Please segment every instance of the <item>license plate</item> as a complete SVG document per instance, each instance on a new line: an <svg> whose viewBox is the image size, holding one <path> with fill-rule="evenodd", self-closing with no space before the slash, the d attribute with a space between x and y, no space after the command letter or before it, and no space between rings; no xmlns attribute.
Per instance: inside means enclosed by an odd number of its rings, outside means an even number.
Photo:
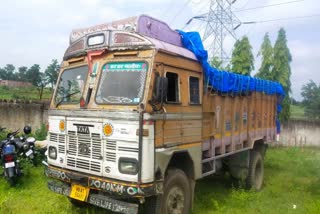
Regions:
<svg viewBox="0 0 320 214"><path fill-rule="evenodd" d="M82 185L72 184L70 196L71 198L76 199L82 201L86 201L87 198L90 190L89 188L81 186Z"/></svg>
<svg viewBox="0 0 320 214"><path fill-rule="evenodd" d="M15 167L13 166L15 166L15 162L8 162L10 163L5 163L5 168Z"/></svg>
<svg viewBox="0 0 320 214"><path fill-rule="evenodd" d="M27 157L31 155L33 152L33 150L29 149L31 150L29 150L25 153Z"/></svg>

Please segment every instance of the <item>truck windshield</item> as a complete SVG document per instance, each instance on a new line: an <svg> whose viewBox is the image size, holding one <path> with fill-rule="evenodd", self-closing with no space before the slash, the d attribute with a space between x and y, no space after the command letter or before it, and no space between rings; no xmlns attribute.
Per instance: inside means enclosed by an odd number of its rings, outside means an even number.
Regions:
<svg viewBox="0 0 320 214"><path fill-rule="evenodd" d="M96 102L99 104L136 104L140 102L143 96L145 82L147 71L147 63L143 62L114 62L105 64L102 69L102 73L99 86L97 91L96 98Z"/></svg>
<svg viewBox="0 0 320 214"><path fill-rule="evenodd" d="M87 76L88 70L88 66L83 66L81 67L73 68L65 70L62 74L60 78L56 92L55 99L56 107L63 103L74 104L79 103L80 99L82 95Z"/></svg>

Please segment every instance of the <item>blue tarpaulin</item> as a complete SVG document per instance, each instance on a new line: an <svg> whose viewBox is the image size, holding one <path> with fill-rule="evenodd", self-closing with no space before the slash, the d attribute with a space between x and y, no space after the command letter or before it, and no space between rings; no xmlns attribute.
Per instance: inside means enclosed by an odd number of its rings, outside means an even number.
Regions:
<svg viewBox="0 0 320 214"><path fill-rule="evenodd" d="M198 32L184 32L178 30L181 36L184 47L193 52L202 66L205 74L205 78L206 84L210 86L219 92L224 93L229 93L234 95L241 94L246 94L255 91L264 93L270 95L278 95L282 100L285 95L284 91L281 84L276 82L261 79L226 71L219 70L210 66L208 62L208 54L204 47ZM278 115L281 111L281 105L278 101L277 111ZM280 132L280 124L277 118L276 126L277 124L277 132Z"/></svg>

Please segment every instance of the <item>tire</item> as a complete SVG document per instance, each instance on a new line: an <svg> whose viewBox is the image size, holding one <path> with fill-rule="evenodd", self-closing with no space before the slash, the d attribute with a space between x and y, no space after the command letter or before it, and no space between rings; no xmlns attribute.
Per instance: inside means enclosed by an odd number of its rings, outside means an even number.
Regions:
<svg viewBox="0 0 320 214"><path fill-rule="evenodd" d="M248 175L246 179L246 185L247 189L253 189L257 191L258 191L262 189L264 173L264 165L262 156L260 152L252 150L250 153L250 159L249 166Z"/></svg>
<svg viewBox="0 0 320 214"><path fill-rule="evenodd" d="M143 213L146 214L187 214L191 212L191 189L188 177L186 175L182 170L178 169L169 169L166 176L163 189L163 195L155 196L148 198L147 199L143 207Z"/></svg>
<svg viewBox="0 0 320 214"><path fill-rule="evenodd" d="M88 204L85 202L81 201L68 197L68 199L72 205L76 206L74 207L82 208L87 206Z"/></svg>

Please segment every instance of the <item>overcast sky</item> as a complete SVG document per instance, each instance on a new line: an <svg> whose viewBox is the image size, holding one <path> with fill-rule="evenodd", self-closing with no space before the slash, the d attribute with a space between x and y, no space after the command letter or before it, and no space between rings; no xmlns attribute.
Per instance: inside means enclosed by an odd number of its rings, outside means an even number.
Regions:
<svg viewBox="0 0 320 214"><path fill-rule="evenodd" d="M209 5L209 0L136 0L132 1L126 0L33 0L1 0L0 25L1 32L0 37L0 68L11 63L17 67L28 66L39 63L43 72L52 59L56 59L60 62L69 42L69 34L72 29L91 26L141 14L146 14L165 21L174 29L182 29L187 21L193 16L207 12ZM320 68L320 15L308 18L303 18L253 24L239 27L236 32L238 39L247 34L253 47L254 56L258 53L264 34L268 31L273 44L276 38L278 30L283 26L286 30L289 48L293 57L292 66L292 75L291 79L293 95L296 99L301 100L300 90L302 85L311 79L320 84L320 77L318 69ZM234 5L237 17L242 21L258 21L314 15L320 14L320 2L316 0L297 0L293 3L251 10L244 9L295 1L293 0L237 0ZM200 21L191 23L185 30L204 30L204 25ZM235 40L229 37L225 41L225 50L230 53ZM260 59L256 58L256 71L260 66Z"/></svg>

